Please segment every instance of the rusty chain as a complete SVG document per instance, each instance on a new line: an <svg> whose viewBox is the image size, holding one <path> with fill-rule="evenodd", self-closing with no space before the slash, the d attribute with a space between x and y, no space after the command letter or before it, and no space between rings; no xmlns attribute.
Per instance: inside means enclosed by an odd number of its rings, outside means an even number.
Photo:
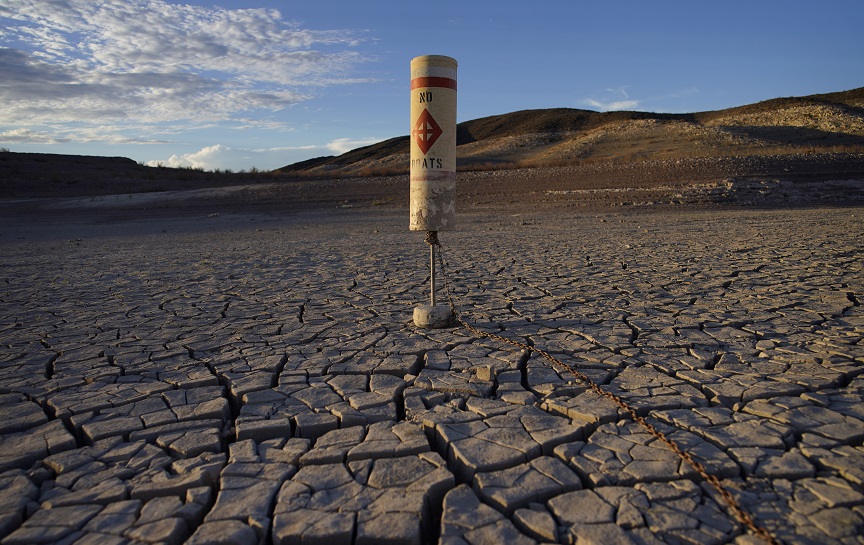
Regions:
<svg viewBox="0 0 864 545"><path fill-rule="evenodd" d="M586 384L594 392L600 396L608 399L630 416L631 419L668 447L682 460L686 463L703 479L715 489L736 519L754 534L770 545L781 545L780 541L765 528L757 524L751 514L743 508L733 495L723 486L718 477L709 472L706 467L643 417L638 414L635 409L617 395L605 390L586 375L571 365L563 362L546 351L524 343L476 328L462 318L455 303L449 284L446 266L437 232L428 231L425 242L438 248L437 257L446 294L453 318L457 323L478 337L484 337L517 347L525 351L537 353L554 365L564 369Z"/></svg>

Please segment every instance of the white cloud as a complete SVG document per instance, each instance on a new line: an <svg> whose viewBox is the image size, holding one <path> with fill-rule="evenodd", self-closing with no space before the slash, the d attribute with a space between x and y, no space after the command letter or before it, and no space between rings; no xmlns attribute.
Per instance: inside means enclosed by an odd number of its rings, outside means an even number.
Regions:
<svg viewBox="0 0 864 545"><path fill-rule="evenodd" d="M149 166L162 166L178 168L185 167L198 168L209 170L228 168L227 166L221 166L226 162L226 158L234 155L234 150L227 146L220 144L205 147L198 151L193 153L178 155L173 155L168 159L164 161L153 160L146 163Z"/></svg>
<svg viewBox="0 0 864 545"><path fill-rule="evenodd" d="M660 95L645 97L639 100L631 99L627 91L628 85L616 88L605 89L605 97L598 99L590 98L582 99L581 103L590 107L603 111L635 110L641 108L650 108L650 111L687 111L681 107L673 108L656 109L654 105L659 103L668 104L671 99L675 103L680 104L682 99L699 94L699 89L694 86L681 89Z"/></svg>
<svg viewBox="0 0 864 545"><path fill-rule="evenodd" d="M0 8L0 67L4 79L0 89L4 127L55 127L59 124L103 125L140 130L157 123L187 127L234 120L251 111L278 111L310 98L322 86L362 81L351 76L351 69L368 59L354 49L365 37L357 31L307 30L271 9L235 9L170 4L162 0L115 0L97 3L90 0L5 0Z"/></svg>
<svg viewBox="0 0 864 545"><path fill-rule="evenodd" d="M248 170L254 167L261 170L270 170L291 164L311 156L338 155L359 147L373 144L382 140L373 138L361 139L339 138L322 145L290 146L251 149L243 148L234 148L221 144L210 145L191 153L175 154L166 159L156 159L145 162L149 166L162 166L178 168L193 168L207 170Z"/></svg>
<svg viewBox="0 0 864 545"><path fill-rule="evenodd" d="M253 168L261 170L272 170L300 160L299 157L307 157L309 152L322 148L315 146L285 147L261 148L257 149L235 148L222 144L215 144L190 153L175 154L166 159L156 159L145 162L149 166L161 166L177 168L193 168L211 171L216 170L249 170Z"/></svg>
<svg viewBox="0 0 864 545"><path fill-rule="evenodd" d="M371 145L381 141L381 139L369 138L357 140L346 138L341 138L330 141L323 147L337 155L339 155L360 147Z"/></svg>
<svg viewBox="0 0 864 545"><path fill-rule="evenodd" d="M13 143L49 145L72 143L82 144L95 142L110 144L168 144L167 140L155 138L146 138L126 135L113 126L94 126L50 127L45 130L32 130L28 128L18 128L0 131L0 143L8 144Z"/></svg>
<svg viewBox="0 0 864 545"><path fill-rule="evenodd" d="M610 111L631 110L637 108L639 104L639 101L633 100L613 101L603 102L591 99L587 99L583 102L587 105L603 111Z"/></svg>
<svg viewBox="0 0 864 545"><path fill-rule="evenodd" d="M286 152L309 151L321 149L320 146L308 145L306 146L286 146L280 147L262 148L258 148L250 150L251 152L256 153L277 153Z"/></svg>
<svg viewBox="0 0 864 545"><path fill-rule="evenodd" d="M70 141L64 138L59 138L44 132L35 132L25 128L19 128L0 132L0 142L7 143L27 143L50 144L55 144Z"/></svg>
<svg viewBox="0 0 864 545"><path fill-rule="evenodd" d="M639 105L641 101L630 99L626 90L628 86L622 86L622 87L606 89L607 98L598 100L599 99L587 98L582 100L582 103L589 106L597 109L601 111L609 111L632 110L636 109Z"/></svg>

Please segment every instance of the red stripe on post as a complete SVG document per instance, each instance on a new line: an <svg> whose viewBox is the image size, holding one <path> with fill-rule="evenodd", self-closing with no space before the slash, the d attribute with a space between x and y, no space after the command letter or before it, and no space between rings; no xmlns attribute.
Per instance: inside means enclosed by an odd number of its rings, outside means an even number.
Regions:
<svg viewBox="0 0 864 545"><path fill-rule="evenodd" d="M451 89L455 91L456 89L456 80L451 78L443 77L419 77L411 80L411 90L429 87L438 87Z"/></svg>

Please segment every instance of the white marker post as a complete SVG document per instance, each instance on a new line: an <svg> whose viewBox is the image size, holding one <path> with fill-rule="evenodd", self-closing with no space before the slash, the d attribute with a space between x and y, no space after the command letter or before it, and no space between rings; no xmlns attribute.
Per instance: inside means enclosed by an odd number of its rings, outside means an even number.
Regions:
<svg viewBox="0 0 864 545"><path fill-rule="evenodd" d="M437 241L437 231L453 229L455 222L456 156L456 81L457 61L447 56L429 55L414 58L411 62L411 107L410 162L410 231L428 231L427 240L430 244L430 264L431 298L430 304L417 306L414 311L415 326L426 328L436 328L447 327L452 321L450 306L436 304L435 289L435 244L430 241Z"/></svg>

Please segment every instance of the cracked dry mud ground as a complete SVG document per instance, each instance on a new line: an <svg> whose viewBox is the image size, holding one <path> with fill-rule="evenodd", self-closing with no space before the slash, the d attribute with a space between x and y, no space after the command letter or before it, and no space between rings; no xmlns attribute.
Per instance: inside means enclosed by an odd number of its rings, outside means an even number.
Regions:
<svg viewBox="0 0 864 545"><path fill-rule="evenodd" d="M691 469L613 406L544 359L459 330L415 330L410 312L427 298L427 247L401 216L358 212L331 226L326 219L258 221L216 231L123 234L123 225L108 225L105 236L30 239L0 238L0 531L1 544L430 543L755 543ZM550 351L624 399L707 466L760 523L785 543L864 543L864 348L862 208L789 211L678 212L537 217L464 215L459 231L442 233L449 278L465 318L479 327Z"/></svg>

